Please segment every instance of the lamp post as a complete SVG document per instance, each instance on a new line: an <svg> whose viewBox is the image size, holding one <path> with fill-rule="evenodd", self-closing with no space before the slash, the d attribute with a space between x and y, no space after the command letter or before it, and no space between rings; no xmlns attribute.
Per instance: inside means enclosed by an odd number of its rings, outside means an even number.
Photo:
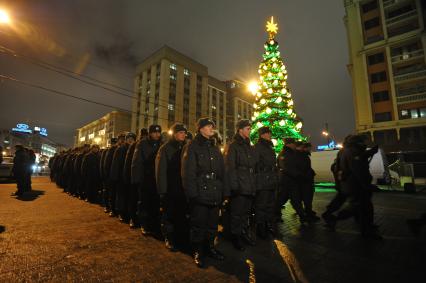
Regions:
<svg viewBox="0 0 426 283"><path fill-rule="evenodd" d="M330 135L328 127L328 123L326 121L325 126L325 130L322 131L322 135L326 137L327 141L327 145L331 144L330 143Z"/></svg>

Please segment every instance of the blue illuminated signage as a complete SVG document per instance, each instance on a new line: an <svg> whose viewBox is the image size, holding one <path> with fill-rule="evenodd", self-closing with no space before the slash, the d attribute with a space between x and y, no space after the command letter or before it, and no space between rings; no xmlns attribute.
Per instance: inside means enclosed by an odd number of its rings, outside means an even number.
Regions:
<svg viewBox="0 0 426 283"><path fill-rule="evenodd" d="M331 150L336 148L336 144L335 141L331 141L328 145L321 145L317 146L317 150L320 151L327 150Z"/></svg>
<svg viewBox="0 0 426 283"><path fill-rule="evenodd" d="M37 126L34 127L34 130L32 130L30 129L29 125L22 123L18 123L15 128L12 128L12 131L16 132L25 133L33 133L33 131L34 131L35 134L36 132L43 136L48 136L48 133L46 128L42 128Z"/></svg>
<svg viewBox="0 0 426 283"><path fill-rule="evenodd" d="M17 124L15 128L12 128L12 131L16 132L27 133L32 133L32 130L30 130L28 125L26 124L21 123Z"/></svg>
<svg viewBox="0 0 426 283"><path fill-rule="evenodd" d="M45 136L49 135L47 133L47 129L45 128L40 128L40 130L39 134Z"/></svg>

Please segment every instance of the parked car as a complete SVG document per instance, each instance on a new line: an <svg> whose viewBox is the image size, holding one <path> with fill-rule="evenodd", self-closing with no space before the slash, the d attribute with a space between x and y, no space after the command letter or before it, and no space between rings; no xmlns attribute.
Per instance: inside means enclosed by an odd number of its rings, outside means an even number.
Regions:
<svg viewBox="0 0 426 283"><path fill-rule="evenodd" d="M3 159L2 163L0 165L0 179L4 179L9 180L13 179L12 171L13 165L13 157L11 156L4 156Z"/></svg>

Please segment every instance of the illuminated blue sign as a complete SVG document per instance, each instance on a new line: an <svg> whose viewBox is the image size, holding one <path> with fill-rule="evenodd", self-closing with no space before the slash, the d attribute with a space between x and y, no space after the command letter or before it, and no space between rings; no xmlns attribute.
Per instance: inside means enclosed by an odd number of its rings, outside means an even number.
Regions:
<svg viewBox="0 0 426 283"><path fill-rule="evenodd" d="M328 150L332 150L336 148L336 144L335 141L331 141L328 145L321 145L317 146L317 150L320 151Z"/></svg>
<svg viewBox="0 0 426 283"><path fill-rule="evenodd" d="M30 130L28 125L26 124L21 123L17 124L15 128L12 128L12 131L16 132L27 133L32 133L32 130Z"/></svg>
<svg viewBox="0 0 426 283"><path fill-rule="evenodd" d="M47 133L47 129L45 128L40 128L40 130L39 134L45 136L49 135Z"/></svg>

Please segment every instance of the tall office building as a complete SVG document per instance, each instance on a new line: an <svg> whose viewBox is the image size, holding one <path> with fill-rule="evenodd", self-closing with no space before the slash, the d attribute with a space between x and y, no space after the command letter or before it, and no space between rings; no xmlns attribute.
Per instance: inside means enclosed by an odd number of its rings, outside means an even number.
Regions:
<svg viewBox="0 0 426 283"><path fill-rule="evenodd" d="M349 50L349 60L348 69L352 78L356 125L357 132L368 134L374 142L382 145L386 151L424 149L426 142L426 69L425 58L426 36L424 29L426 10L426 1L420 0L344 0L346 13L344 20L347 31Z"/></svg>
<svg viewBox="0 0 426 283"><path fill-rule="evenodd" d="M252 109L252 104L244 100L244 96L240 94L234 95L234 89L238 86L241 93L244 83L235 81L230 88L230 83L221 81L209 75L207 67L187 56L165 45L143 61L137 68L135 83L135 91L136 95L132 107L132 120L131 127L132 131L137 132L142 128L147 128L152 124L159 124L165 131L176 122L184 123L192 133L196 132L195 123L200 117L211 117L215 122L219 133L224 141L233 136L229 133L234 131L236 117L251 117ZM251 98L245 86L246 96ZM242 102L233 103L238 100Z"/></svg>

